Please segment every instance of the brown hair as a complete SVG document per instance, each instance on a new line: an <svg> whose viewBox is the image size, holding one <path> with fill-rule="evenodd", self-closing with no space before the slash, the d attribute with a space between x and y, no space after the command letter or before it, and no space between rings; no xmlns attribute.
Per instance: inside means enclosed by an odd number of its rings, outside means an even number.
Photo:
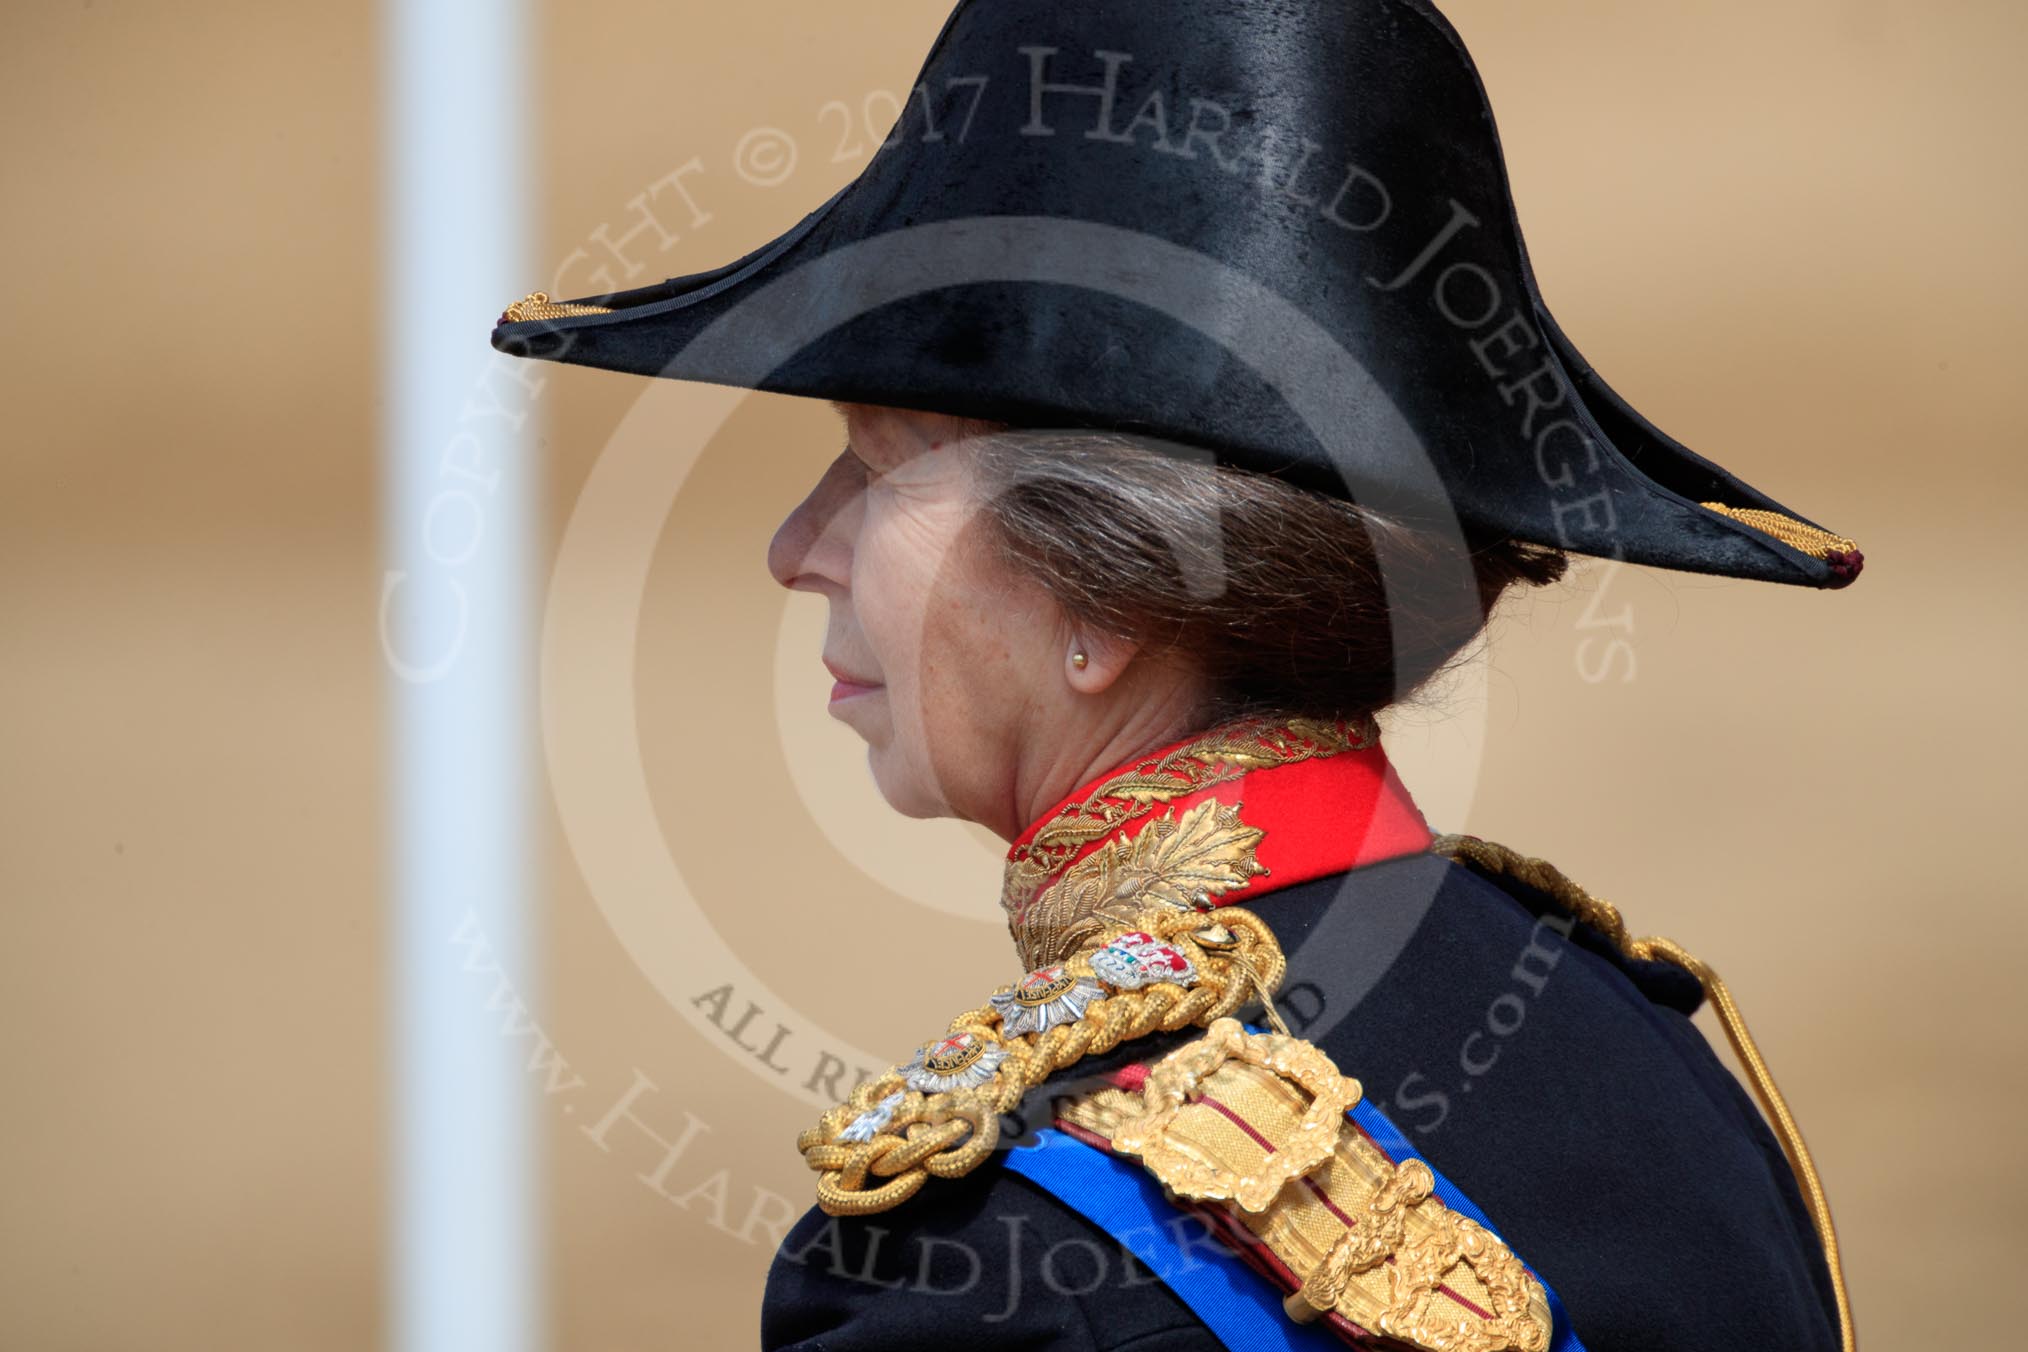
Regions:
<svg viewBox="0 0 2028 1352"><path fill-rule="evenodd" d="M1477 540L1213 461L1204 453L1115 434L1002 429L976 439L984 511L1010 564L1038 580L1074 620L1183 656L1207 679L1211 720L1254 714L1360 719L1409 695L1469 649L1501 598L1516 586L1548 584L1562 577L1569 561L1560 550L1508 540Z"/></svg>

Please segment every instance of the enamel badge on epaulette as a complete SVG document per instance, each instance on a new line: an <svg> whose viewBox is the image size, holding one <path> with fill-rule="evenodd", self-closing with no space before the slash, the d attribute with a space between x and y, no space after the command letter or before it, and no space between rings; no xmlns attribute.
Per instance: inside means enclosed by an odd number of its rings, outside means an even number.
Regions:
<svg viewBox="0 0 2028 1352"><path fill-rule="evenodd" d="M1116 937L1092 954L1090 961L1095 976L1121 989L1139 989L1155 982L1166 981L1186 988L1196 983L1197 977L1195 966L1175 944L1163 942L1143 931L1130 931Z"/></svg>
<svg viewBox="0 0 2028 1352"><path fill-rule="evenodd" d="M976 1088L989 1082L1006 1056L1005 1050L989 1039L973 1033L956 1033L919 1047L903 1072L907 1086L926 1094Z"/></svg>
<svg viewBox="0 0 2028 1352"><path fill-rule="evenodd" d="M1009 993L990 996L992 1006L1000 1014L1003 1031L1010 1036L1045 1032L1051 1027L1074 1022L1083 1017L1090 1004L1105 995L1104 989L1095 981L1073 974L1062 964L1030 971Z"/></svg>

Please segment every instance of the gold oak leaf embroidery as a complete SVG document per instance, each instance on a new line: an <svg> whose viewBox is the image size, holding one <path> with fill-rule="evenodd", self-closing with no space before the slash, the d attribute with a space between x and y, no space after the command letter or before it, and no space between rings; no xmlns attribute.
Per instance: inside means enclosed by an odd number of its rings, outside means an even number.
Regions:
<svg viewBox="0 0 2028 1352"><path fill-rule="evenodd" d="M1241 821L1237 806L1206 799L1177 818L1173 808L1127 840L1110 840L1075 864L1036 899L1015 936L1031 968L1058 962L1076 951L1081 941L1110 924L1127 920L1152 901L1187 909L1245 884L1268 870L1256 860L1256 849L1265 832Z"/></svg>
<svg viewBox="0 0 2028 1352"><path fill-rule="evenodd" d="M1355 727L1297 717L1283 722L1260 719L1239 720L1102 781L1084 800L1067 805L1039 829L1032 840L1012 853L1005 874L1002 903L1016 936L1024 929L1037 896L1080 850L1173 799L1243 777L1250 772L1370 746L1377 742L1378 729L1367 719Z"/></svg>

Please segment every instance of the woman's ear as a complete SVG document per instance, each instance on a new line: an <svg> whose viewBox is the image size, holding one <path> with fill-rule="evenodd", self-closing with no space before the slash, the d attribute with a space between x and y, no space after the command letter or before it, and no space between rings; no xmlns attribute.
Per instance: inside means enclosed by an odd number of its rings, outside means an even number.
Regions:
<svg viewBox="0 0 2028 1352"><path fill-rule="evenodd" d="M1096 695L1108 690L1124 673L1140 649L1139 643L1112 635L1092 632L1080 626L1072 628L1062 656L1064 674L1073 691L1079 694Z"/></svg>

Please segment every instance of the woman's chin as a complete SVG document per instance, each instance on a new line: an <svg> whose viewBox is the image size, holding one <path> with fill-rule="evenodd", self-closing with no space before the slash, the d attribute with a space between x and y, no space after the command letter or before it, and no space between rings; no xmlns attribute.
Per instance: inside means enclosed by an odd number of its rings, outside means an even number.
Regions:
<svg viewBox="0 0 2028 1352"><path fill-rule="evenodd" d="M830 716L848 727L866 743L869 766L885 797L888 785L896 776L884 766L895 759L892 749L894 739L891 720L884 696L885 689L876 687L848 695L833 695L827 710Z"/></svg>
<svg viewBox="0 0 2028 1352"><path fill-rule="evenodd" d="M933 786L923 784L921 776L890 745L869 742L868 766L878 792L891 809L902 816L918 819L940 818L952 815L949 805Z"/></svg>

